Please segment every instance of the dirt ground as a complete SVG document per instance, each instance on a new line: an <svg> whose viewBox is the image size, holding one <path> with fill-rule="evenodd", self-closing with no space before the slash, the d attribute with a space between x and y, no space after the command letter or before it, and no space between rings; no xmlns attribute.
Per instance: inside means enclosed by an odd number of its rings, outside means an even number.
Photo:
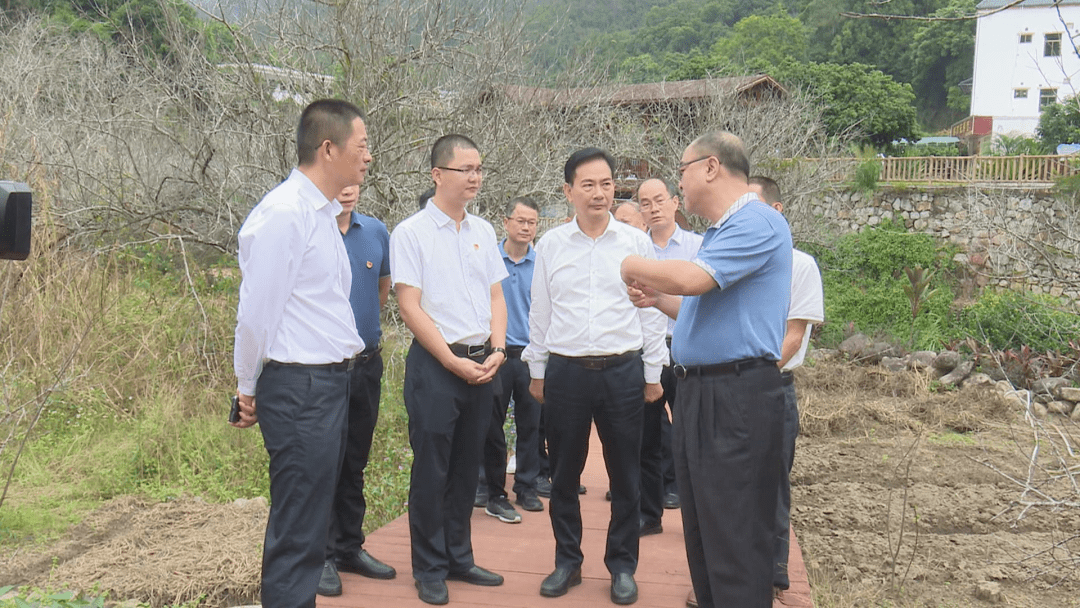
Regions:
<svg viewBox="0 0 1080 608"><path fill-rule="evenodd" d="M793 524L801 543L819 608L857 606L924 607L1015 606L1080 607L1080 490L1072 477L1080 472L1080 429L1066 419L1028 420L989 389L935 392L930 379L913 373L888 374L879 369L822 363L798 372L802 428L793 473ZM201 598L207 607L254 603L266 506L262 501L213 506L192 498L154 505L129 497L110 501L53 546L18 548L13 555L0 555L0 587L10 584L109 590L111 598L131 598L157 605L182 603ZM1031 457L1038 438L1039 451Z"/></svg>

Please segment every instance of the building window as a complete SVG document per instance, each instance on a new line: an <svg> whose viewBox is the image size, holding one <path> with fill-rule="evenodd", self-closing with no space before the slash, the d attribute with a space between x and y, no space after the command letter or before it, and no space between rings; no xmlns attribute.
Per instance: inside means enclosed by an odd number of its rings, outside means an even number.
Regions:
<svg viewBox="0 0 1080 608"><path fill-rule="evenodd" d="M1057 100L1057 94L1056 89L1040 89L1039 108L1041 110L1047 106L1055 104Z"/></svg>
<svg viewBox="0 0 1080 608"><path fill-rule="evenodd" d="M1019 99L1026 99L1028 96L1028 89L1024 88L1014 89L1014 98Z"/></svg>
<svg viewBox="0 0 1080 608"><path fill-rule="evenodd" d="M1061 56L1061 33L1045 33L1044 56L1051 57L1057 57Z"/></svg>
<svg viewBox="0 0 1080 608"><path fill-rule="evenodd" d="M1019 36L1019 43L1023 44L1032 43L1032 33L1021 33Z"/></svg>

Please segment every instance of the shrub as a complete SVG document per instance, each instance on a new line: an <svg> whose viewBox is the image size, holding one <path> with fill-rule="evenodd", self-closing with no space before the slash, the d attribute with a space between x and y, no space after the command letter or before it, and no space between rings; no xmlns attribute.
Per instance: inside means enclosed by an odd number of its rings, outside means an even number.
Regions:
<svg viewBox="0 0 1080 608"><path fill-rule="evenodd" d="M961 326L966 333L980 341L988 343L994 349L1020 349L1025 346L1037 352L1065 351L1069 349L1069 341L1080 335L1080 316L1063 310L1063 301L1048 295L1026 294L1008 290L985 290L976 303L961 312Z"/></svg>

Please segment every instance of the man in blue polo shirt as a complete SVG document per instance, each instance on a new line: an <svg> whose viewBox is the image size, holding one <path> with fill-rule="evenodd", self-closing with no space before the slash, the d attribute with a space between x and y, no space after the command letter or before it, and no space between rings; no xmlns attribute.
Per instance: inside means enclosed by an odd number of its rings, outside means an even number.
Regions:
<svg viewBox="0 0 1080 608"><path fill-rule="evenodd" d="M504 222L506 237L499 246L509 276L501 282L507 309L506 360L496 379L502 386L501 394L496 397L494 410L484 448L482 487L486 496L486 513L506 523L520 523L521 517L509 502L505 488L506 444L503 428L510 400L514 400L514 417L517 434L516 465L513 488L516 495L515 503L527 511L542 511L544 506L537 496L536 485L540 470L539 431L541 406L529 393L530 377L528 367L521 359L521 353L529 342L529 319L530 295L535 258L532 242L536 234L539 216L539 206L529 197L516 197L507 204Z"/></svg>
<svg viewBox="0 0 1080 608"><path fill-rule="evenodd" d="M318 589L319 595L334 596L343 593L339 570L378 579L393 579L397 573L394 569L371 556L363 547L365 536L362 529L366 508L364 493L364 470L367 464L378 415L383 369L380 342L381 335L380 312L387 300L390 287L389 234L383 222L355 211L360 191L359 184L343 189L337 198L343 210L336 218L348 256L352 272L350 300L356 327L367 348L357 356L351 373L348 418L348 432L343 460L334 498L324 566Z"/></svg>
<svg viewBox="0 0 1080 608"><path fill-rule="evenodd" d="M779 366L790 294L792 258L791 234L784 217L748 189L749 164L742 141L730 133L718 131L704 134L688 146L679 165L680 185L688 211L713 221L694 260L653 260L632 256L622 262L622 275L636 306L655 306L676 319L672 343L678 385L673 449L683 516L685 543L695 592L700 607L771 608L774 552L776 539L776 508L781 469L784 392Z"/></svg>

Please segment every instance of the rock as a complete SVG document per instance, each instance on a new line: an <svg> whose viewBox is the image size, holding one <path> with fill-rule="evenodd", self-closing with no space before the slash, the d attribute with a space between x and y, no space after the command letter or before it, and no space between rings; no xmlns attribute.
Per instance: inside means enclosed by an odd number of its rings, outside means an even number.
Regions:
<svg viewBox="0 0 1080 608"><path fill-rule="evenodd" d="M921 371L931 367L937 355L934 351L917 351L910 354L908 358L910 368L917 371Z"/></svg>
<svg viewBox="0 0 1080 608"><path fill-rule="evenodd" d="M994 384L994 388L999 391L1003 395L1013 391L1014 389L1013 385L1009 381L1002 379L998 379Z"/></svg>
<svg viewBox="0 0 1080 608"><path fill-rule="evenodd" d="M840 352L853 359L860 358L871 343L870 339L864 334L858 333L844 340L839 346Z"/></svg>
<svg viewBox="0 0 1080 608"><path fill-rule="evenodd" d="M980 600L995 604L1000 603L1004 600L1004 597L1000 583L989 581L985 581L976 585L975 593L975 597Z"/></svg>
<svg viewBox="0 0 1080 608"><path fill-rule="evenodd" d="M1040 403L1047 404L1054 400L1051 395L1044 393L1034 393L1032 398L1036 401Z"/></svg>
<svg viewBox="0 0 1080 608"><path fill-rule="evenodd" d="M965 380L971 372L974 366L973 362L969 361L962 361L950 372L940 378L940 383L943 385L958 385Z"/></svg>
<svg viewBox="0 0 1080 608"><path fill-rule="evenodd" d="M979 356L978 361L979 368L988 375L995 381L1006 381L1007 377L1004 371L992 355L983 354Z"/></svg>
<svg viewBox="0 0 1080 608"><path fill-rule="evenodd" d="M954 351L944 351L936 356L932 362L932 367L943 375L948 373L955 369L960 363L961 359L960 354Z"/></svg>
<svg viewBox="0 0 1080 608"><path fill-rule="evenodd" d="M973 373L965 380L964 385L966 386L990 386L994 384L994 382L986 373Z"/></svg>
<svg viewBox="0 0 1080 608"><path fill-rule="evenodd" d="M820 349L814 349L808 352L806 356L807 359L818 361L828 361L840 358L840 351L835 349L828 349L822 348Z"/></svg>
<svg viewBox="0 0 1080 608"><path fill-rule="evenodd" d="M862 358L867 364L875 364L879 363L887 356L894 357L898 354L897 349L887 342L874 342L864 350Z"/></svg>
<svg viewBox="0 0 1080 608"><path fill-rule="evenodd" d="M1056 389L1070 385L1071 383L1068 379L1059 377L1046 377L1035 380L1032 384L1032 390L1037 394L1054 394Z"/></svg>
<svg viewBox="0 0 1080 608"><path fill-rule="evenodd" d="M1073 402L1080 402L1080 388L1078 388L1067 386L1059 386L1053 393L1058 399Z"/></svg>
<svg viewBox="0 0 1080 608"><path fill-rule="evenodd" d="M1034 416L1040 419L1045 419L1048 415L1048 410L1046 406L1040 403L1036 402L1031 404L1031 410Z"/></svg>
<svg viewBox="0 0 1080 608"><path fill-rule="evenodd" d="M1074 408L1073 403L1066 401L1051 401L1045 405L1048 411L1048 412L1064 416L1070 416Z"/></svg>
<svg viewBox="0 0 1080 608"><path fill-rule="evenodd" d="M1071 415L1070 414L1070 419L1074 422L1080 423L1080 405L1075 406Z"/></svg>
<svg viewBox="0 0 1080 608"><path fill-rule="evenodd" d="M906 370L907 366L904 360L905 359L887 356L882 358L880 365L890 372L896 373Z"/></svg>

